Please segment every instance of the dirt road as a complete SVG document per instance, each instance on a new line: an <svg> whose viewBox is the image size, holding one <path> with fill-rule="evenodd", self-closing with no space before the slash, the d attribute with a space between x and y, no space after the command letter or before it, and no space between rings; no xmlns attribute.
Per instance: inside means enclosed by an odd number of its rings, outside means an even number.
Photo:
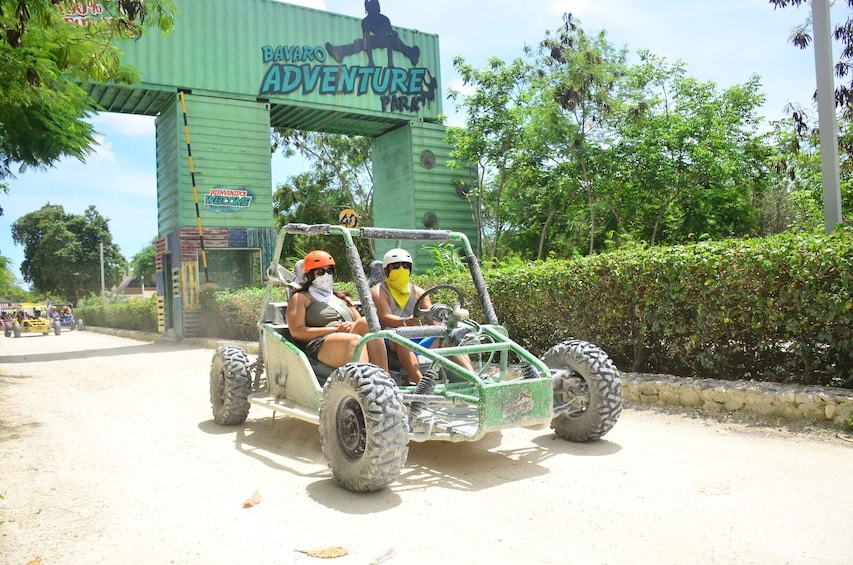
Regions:
<svg viewBox="0 0 853 565"><path fill-rule="evenodd" d="M477 444L413 443L402 479L378 494L352 494L337 487L326 467L315 426L252 408L247 424L227 430L211 422L207 378L212 350L138 341L87 332L65 332L60 335L0 339L0 564L280 564L285 563L388 564L565 564L697 563L840 564L853 560L853 445L831 433L800 435L764 428L748 428L646 411L626 410L614 430L599 443L573 444L554 439L549 430L515 430L489 435ZM347 555L326 561L310 555L310 551L344 547ZM255 492L261 497L257 505L243 508Z"/></svg>

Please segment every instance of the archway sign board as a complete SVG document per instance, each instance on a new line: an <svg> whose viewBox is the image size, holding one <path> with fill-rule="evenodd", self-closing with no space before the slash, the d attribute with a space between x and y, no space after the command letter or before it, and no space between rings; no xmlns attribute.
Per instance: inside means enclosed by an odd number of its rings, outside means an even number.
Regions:
<svg viewBox="0 0 853 565"><path fill-rule="evenodd" d="M157 279L161 332L190 337L204 333L199 304L199 291L207 285L229 287L259 282L274 245L270 140L271 126L373 137L374 221L377 226L454 229L475 237L470 203L454 189L462 175L447 168L449 149L438 121L442 108L438 36L393 26L377 0L352 0L353 11L364 17L340 15L272 0L173 0L179 11L174 30L166 37L152 31L137 41L122 44L123 62L139 69L142 81L131 86L96 84L85 87L104 111L155 116L158 202ZM67 17L84 24L87 18L104 16L102 4L88 1ZM421 269L430 265L431 258L422 248L412 250ZM339 210L329 210L329 223L337 223Z"/></svg>

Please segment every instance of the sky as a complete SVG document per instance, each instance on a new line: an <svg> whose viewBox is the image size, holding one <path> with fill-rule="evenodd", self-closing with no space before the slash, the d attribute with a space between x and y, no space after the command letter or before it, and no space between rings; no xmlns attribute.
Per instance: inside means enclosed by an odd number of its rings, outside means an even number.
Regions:
<svg viewBox="0 0 853 565"><path fill-rule="evenodd" d="M788 102L809 106L816 85L813 49L801 50L790 44L791 31L810 17L809 2L798 8L774 9L768 0L531 0L522 3L505 0L381 0L382 11L394 25L439 35L442 89L462 87L451 61L457 54L476 67L484 66L488 59L495 56L507 61L522 56L524 45L535 45L549 31L560 26L562 13L570 12L588 34L604 30L613 46L626 48L636 62L636 51L644 48L671 62L684 61L687 75L701 81L713 81L720 90L745 82L754 74L759 75L766 100L761 113L768 121L783 118ZM80 214L91 204L108 220L114 242L128 261L157 236L156 173L154 118L104 113L92 118L100 142L84 164L71 158L46 171L27 171L8 181L9 193L0 195L4 215L0 217L0 254L10 259L14 275L21 279L19 268L24 248L11 242L11 223L48 203L62 205L67 213ZM357 17L364 17L362 0L294 0L289 3ZM272 157L272 189L305 167L304 161ZM443 101L450 125L463 125L452 101ZM843 2L831 12L833 25L850 15Z"/></svg>

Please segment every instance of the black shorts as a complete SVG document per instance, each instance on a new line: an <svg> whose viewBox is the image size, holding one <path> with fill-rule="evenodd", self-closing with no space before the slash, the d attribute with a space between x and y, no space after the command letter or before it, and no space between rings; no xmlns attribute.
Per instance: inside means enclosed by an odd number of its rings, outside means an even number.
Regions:
<svg viewBox="0 0 853 565"><path fill-rule="evenodd" d="M324 335L314 339L305 344L304 351L308 357L313 359L318 360L318 354L321 347L324 341L327 336Z"/></svg>

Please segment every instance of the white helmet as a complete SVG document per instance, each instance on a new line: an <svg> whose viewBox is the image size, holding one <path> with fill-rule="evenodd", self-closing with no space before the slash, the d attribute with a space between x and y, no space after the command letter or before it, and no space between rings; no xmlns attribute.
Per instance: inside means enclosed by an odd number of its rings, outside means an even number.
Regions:
<svg viewBox="0 0 853 565"><path fill-rule="evenodd" d="M413 264L412 256L404 249L396 248L388 251L383 258L383 268L384 268L393 263L402 262Z"/></svg>

